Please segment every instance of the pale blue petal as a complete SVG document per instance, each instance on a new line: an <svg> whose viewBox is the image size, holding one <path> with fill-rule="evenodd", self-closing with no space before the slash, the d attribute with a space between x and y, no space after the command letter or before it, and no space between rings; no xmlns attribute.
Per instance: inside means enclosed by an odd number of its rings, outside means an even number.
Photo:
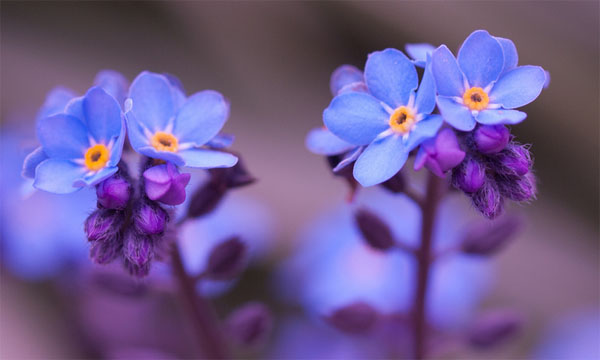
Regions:
<svg viewBox="0 0 600 360"><path fill-rule="evenodd" d="M145 156L155 159L159 159L170 162L178 166L184 166L184 159L180 156L180 152L157 151L154 147L150 146L146 146L135 150Z"/></svg>
<svg viewBox="0 0 600 360"><path fill-rule="evenodd" d="M59 114L44 118L38 123L37 130L38 137L45 153L52 158L67 159L82 158L89 145L88 131L83 123L75 117L64 114Z"/></svg>
<svg viewBox="0 0 600 360"><path fill-rule="evenodd" d="M472 115L471 111L465 106L456 102L451 98L441 96L437 96L437 104L440 112L444 120L456 129L463 131L471 131L476 126L476 122Z"/></svg>
<svg viewBox="0 0 600 360"><path fill-rule="evenodd" d="M235 139L235 136L230 134L218 134L209 141L206 145L212 148L219 149L228 147L232 145Z"/></svg>
<svg viewBox="0 0 600 360"><path fill-rule="evenodd" d="M504 56L504 64L503 68L502 73L506 73L507 71L511 70L517 66L518 62L518 55L516 47L512 41L508 39L499 37L494 38L499 42L502 47Z"/></svg>
<svg viewBox="0 0 600 360"><path fill-rule="evenodd" d="M306 147L313 153L321 155L337 155L353 149L355 145L349 143L339 138L324 127L312 129L306 137Z"/></svg>
<svg viewBox="0 0 600 360"><path fill-rule="evenodd" d="M363 72L354 66L350 65L342 65L335 70L332 74L330 80L330 90L333 96L338 95L341 89L350 84L364 82Z"/></svg>
<svg viewBox="0 0 600 360"><path fill-rule="evenodd" d="M457 58L460 68L466 76L470 86L484 88L498 79L499 76L502 71L504 63L504 56L501 44L485 30L477 30L472 33L464 42L459 50Z"/></svg>
<svg viewBox="0 0 600 360"><path fill-rule="evenodd" d="M125 115L127 128L127 132L130 143L132 147L135 151L140 152L139 149L150 146L150 141L144 132L142 128L140 123L136 120L135 115L131 112L127 112Z"/></svg>
<svg viewBox="0 0 600 360"><path fill-rule="evenodd" d="M427 56L432 54L435 48L432 44L424 43L416 43L414 44L406 44L405 49L406 53L414 60L416 66L424 68L426 64Z"/></svg>
<svg viewBox="0 0 600 360"><path fill-rule="evenodd" d="M142 72L132 83L130 89L129 96L132 100L132 106L131 110L137 119L152 132L161 131L165 129L170 119L174 117L176 110L176 96L170 83L163 75L147 72Z"/></svg>
<svg viewBox="0 0 600 360"><path fill-rule="evenodd" d="M178 138L180 143L192 142L197 146L201 146L217 135L225 123L229 115L229 104L221 94L215 91L210 90L206 90L197 93L189 97L177 114L175 119L173 133Z"/></svg>
<svg viewBox="0 0 600 360"><path fill-rule="evenodd" d="M47 159L38 165L36 169L36 175L34 183L34 187L38 189L53 193L62 194L73 193L81 188L74 186L74 183L83 176L86 171L84 167L80 166L69 160L55 159Z"/></svg>
<svg viewBox="0 0 600 360"><path fill-rule="evenodd" d="M541 67L528 65L518 67L504 74L493 87L490 93L490 102L500 104L503 108L511 109L523 106L531 102L537 98L541 92L546 81L546 73Z"/></svg>
<svg viewBox="0 0 600 360"><path fill-rule="evenodd" d="M366 93L353 92L351 93L345 93L335 97L323 114L323 121L327 128L335 135L346 141L356 145L364 145L368 144L380 133L388 128L389 115L382 106L380 101Z"/></svg>
<svg viewBox="0 0 600 360"><path fill-rule="evenodd" d="M118 171L118 166L106 166L100 170L91 174L85 174L74 182L74 186L76 187L93 186L97 184L110 177Z"/></svg>
<svg viewBox="0 0 600 360"><path fill-rule="evenodd" d="M63 112L74 117L78 119L84 124L86 124L84 112L83 107L83 102L84 98L82 95L81 97L77 97L72 99L66 106Z"/></svg>
<svg viewBox="0 0 600 360"><path fill-rule="evenodd" d="M73 91L67 88L61 87L56 87L49 92L46 98L44 103L38 112L36 118L36 122L40 121L40 119L63 112L66 106L76 95Z"/></svg>
<svg viewBox="0 0 600 360"><path fill-rule="evenodd" d="M171 85L174 93L175 105L176 109L180 108L185 102L187 98L186 96L186 92L180 79L174 75L168 73L164 73L161 75L165 76Z"/></svg>
<svg viewBox="0 0 600 360"><path fill-rule="evenodd" d="M35 170L38 165L43 161L47 159L48 157L44 152L41 146L32 151L30 154L28 154L24 160L22 171L22 176L28 178L35 178Z"/></svg>
<svg viewBox="0 0 600 360"><path fill-rule="evenodd" d="M96 141L102 143L106 144L112 139L121 133L123 120L121 114L121 108L116 99L110 95L100 87L92 87L83 98L83 110L86 122L89 132Z"/></svg>
<svg viewBox="0 0 600 360"><path fill-rule="evenodd" d="M516 124L521 122L527 117L526 113L516 110L510 110L496 109L494 110L486 110L480 111L476 118L477 122L485 125L506 124Z"/></svg>
<svg viewBox="0 0 600 360"><path fill-rule="evenodd" d="M125 121L122 119L121 131L114 143L111 149L110 157L107 166L116 166L120 160L122 153L124 143L126 136L126 128Z"/></svg>
<svg viewBox="0 0 600 360"><path fill-rule="evenodd" d="M360 146L355 149L347 154L336 166L332 171L335 173L338 172L346 167L358 159L358 158L362 153L365 147L364 146Z"/></svg>
<svg viewBox="0 0 600 360"><path fill-rule="evenodd" d="M369 90L374 97L384 102L393 108L408 104L410 94L418 87L418 76L414 65L401 51L394 49L387 49L371 53L368 58L365 68L365 81Z"/></svg>
<svg viewBox="0 0 600 360"><path fill-rule="evenodd" d="M183 166L206 169L213 168L228 168L233 166L238 162L238 158L232 154L213 150L194 148L182 151L178 153L183 159L186 164Z"/></svg>
<svg viewBox="0 0 600 360"><path fill-rule="evenodd" d="M364 187L376 185L389 179L399 171L405 163L408 157L408 153L403 144L401 136L394 134L374 141L366 148L355 163L353 171L354 177Z"/></svg>
<svg viewBox="0 0 600 360"><path fill-rule="evenodd" d="M466 89L464 87L464 76L455 58L448 48L444 44L435 50L432 55L432 63L431 68L435 81L437 91L439 95L446 96L462 96Z"/></svg>
<svg viewBox="0 0 600 360"><path fill-rule="evenodd" d="M428 66L425 71L417 92L415 105L418 114L429 114L433 111L435 107L436 97L436 93L435 82L431 70L431 66Z"/></svg>
<svg viewBox="0 0 600 360"><path fill-rule="evenodd" d="M94 84L100 87L104 90L110 95L118 102L119 106L123 106L125 100L127 96L129 84L128 80L120 73L116 71L112 70L101 70L96 76L94 80Z"/></svg>
<svg viewBox="0 0 600 360"><path fill-rule="evenodd" d="M419 145L424 141L430 138L435 137L438 131L443 123L443 119L441 115L434 114L427 117L418 122L410 133L405 143L405 147L407 151L411 151Z"/></svg>

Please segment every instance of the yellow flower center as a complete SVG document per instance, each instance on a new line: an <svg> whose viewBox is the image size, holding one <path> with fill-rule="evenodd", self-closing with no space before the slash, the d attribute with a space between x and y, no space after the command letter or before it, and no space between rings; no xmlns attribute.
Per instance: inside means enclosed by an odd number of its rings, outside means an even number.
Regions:
<svg viewBox="0 0 600 360"><path fill-rule="evenodd" d="M87 168L92 171L96 171L101 169L105 166L109 159L109 152L106 146L101 144L97 144L89 148L88 149L85 154L85 158L84 163Z"/></svg>
<svg viewBox="0 0 600 360"><path fill-rule="evenodd" d="M151 143L154 148L158 151L178 152L178 141L176 137L169 133L159 131L155 133L151 139Z"/></svg>
<svg viewBox="0 0 600 360"><path fill-rule="evenodd" d="M472 87L466 91L463 95L463 100L464 104L472 110L476 110L478 111L487 108L489 102L489 98L487 93L480 87Z"/></svg>
<svg viewBox="0 0 600 360"><path fill-rule="evenodd" d="M408 107L404 106L400 106L390 115L389 124L393 131L403 134L409 133L415 123L415 115L412 109Z"/></svg>

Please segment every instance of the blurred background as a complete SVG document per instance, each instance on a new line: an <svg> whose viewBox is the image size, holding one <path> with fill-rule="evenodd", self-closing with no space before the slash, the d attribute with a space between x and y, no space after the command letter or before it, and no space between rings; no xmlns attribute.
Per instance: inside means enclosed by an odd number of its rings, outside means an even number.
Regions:
<svg viewBox="0 0 600 360"><path fill-rule="evenodd" d="M271 250L222 303L252 296L268 299L271 291L267 283L277 265L294 252L299 231L319 213L343 202L347 191L342 182L331 175L324 160L304 149L304 137L309 130L322 124L321 113L330 101L329 76L338 65L346 63L362 68L369 52L389 47L403 49L406 43L446 44L455 52L470 32L481 28L514 41L519 53L519 64L541 65L551 73L551 84L535 102L525 107L529 119L511 129L521 143L531 143L540 184L538 200L530 205L513 209L528 219L520 236L496 260L496 281L483 306L508 305L527 313L528 321L521 337L500 350L477 357L528 358L549 330L569 316L591 309L597 322L600 297L599 196L599 9L598 1L446 2L259 2L1 2L1 118L3 171L8 168L8 153L22 152L35 147L34 118L48 91L59 84L83 94L100 69L115 69L131 80L141 71L168 72L180 77L189 94L206 88L220 91L230 99L233 111L224 131L237 135L233 148L241 153L258 183L240 192L273 213ZM82 352L82 340L71 337L73 324L57 289L46 280L25 280L6 267L7 257L3 256L1 303L0 358L57 358L91 356ZM31 217L21 225L44 232L43 210ZM3 172L2 194L17 192L17 185ZM2 236L7 238L7 228L2 228ZM461 356L475 356L466 350Z"/></svg>

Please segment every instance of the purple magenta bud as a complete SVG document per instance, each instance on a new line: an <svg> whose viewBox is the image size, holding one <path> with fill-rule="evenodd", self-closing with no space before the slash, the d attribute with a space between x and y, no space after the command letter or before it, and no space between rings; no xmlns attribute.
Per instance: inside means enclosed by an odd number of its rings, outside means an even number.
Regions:
<svg viewBox="0 0 600 360"><path fill-rule="evenodd" d="M246 304L232 312L225 321L225 328L229 336L237 343L244 346L255 346L263 343L267 336L271 332L273 322L271 312L264 304L256 302L252 302Z"/></svg>
<svg viewBox="0 0 600 360"><path fill-rule="evenodd" d="M201 217L213 211L220 203L227 191L227 187L222 184L208 181L197 189L192 196L188 209L187 216L191 218Z"/></svg>
<svg viewBox="0 0 600 360"><path fill-rule="evenodd" d="M150 261L144 264L140 265L137 264L132 262L128 259L127 258L123 258L123 264L124 266L132 276L135 276L139 278L142 278L148 275L150 270L150 266L151 262Z"/></svg>
<svg viewBox="0 0 600 360"><path fill-rule="evenodd" d="M372 212L363 208L355 212L355 220L362 235L366 242L373 248L382 251L386 251L395 246L395 240L389 227L382 219Z"/></svg>
<svg viewBox="0 0 600 360"><path fill-rule="evenodd" d="M191 174L187 173L179 173L177 167L169 162L164 164L151 167L144 171L143 175L146 195L152 200L158 201L168 205L178 205L184 202L186 197L185 188L191 179Z"/></svg>
<svg viewBox="0 0 600 360"><path fill-rule="evenodd" d="M465 156L465 152L460 149L456 135L452 129L446 128L439 132L435 138L429 139L422 143L415 159L414 169L419 170L424 166L440 178L445 177L444 173L460 164L463 160Z"/></svg>
<svg viewBox="0 0 600 360"><path fill-rule="evenodd" d="M363 72L354 66L350 65L342 65L335 69L331 76L330 81L330 87L331 93L334 97L339 94L341 90L349 85L352 85L356 83L364 83L364 79Z"/></svg>
<svg viewBox="0 0 600 360"><path fill-rule="evenodd" d="M236 153L232 153L238 157L238 162L233 167L227 168L214 168L209 170L211 177L211 181L221 184L228 189L232 189L249 185L255 182L257 180L248 171L240 155Z"/></svg>
<svg viewBox="0 0 600 360"><path fill-rule="evenodd" d="M352 334L363 334L369 332L374 327L378 320L380 314L370 305L363 302L356 302L338 309L324 319L341 331Z"/></svg>
<svg viewBox="0 0 600 360"><path fill-rule="evenodd" d="M90 251L90 257L94 263L99 264L107 264L111 262L121 254L123 246L122 238L119 232L115 232L113 236L91 242Z"/></svg>
<svg viewBox="0 0 600 360"><path fill-rule="evenodd" d="M152 260L154 253L153 241L150 237L139 233L133 229L129 229L125 234L123 248L123 254L126 259L134 265L138 266L142 266L149 263Z"/></svg>
<svg viewBox="0 0 600 360"><path fill-rule="evenodd" d="M519 202L524 202L536 199L537 191L536 178L534 174L530 172L519 178L505 177L497 177L497 182L502 195L511 200Z"/></svg>
<svg viewBox="0 0 600 360"><path fill-rule="evenodd" d="M101 241L108 238L114 237L116 233L118 233L123 222L124 216L122 212L106 209L98 209L91 214L85 221L84 228L88 240L92 242L97 241Z"/></svg>
<svg viewBox="0 0 600 360"><path fill-rule="evenodd" d="M123 209L127 206L131 192L131 185L126 179L117 173L111 177L103 181L96 186L96 191L98 203L103 207L109 209Z"/></svg>
<svg viewBox="0 0 600 360"><path fill-rule="evenodd" d="M482 125L477 128L474 133L474 140L478 150L484 154L491 154L501 152L506 146L510 138L510 131L503 125Z"/></svg>
<svg viewBox="0 0 600 360"><path fill-rule="evenodd" d="M134 212L134 223L136 228L141 234L148 235L152 235L159 234L163 232L169 219L168 213L157 204L149 201L144 201Z"/></svg>
<svg viewBox="0 0 600 360"><path fill-rule="evenodd" d="M521 315L511 310L495 310L487 313L480 317L471 327L468 334L470 344L479 348L486 348L500 344L509 339L521 329L524 321Z"/></svg>
<svg viewBox="0 0 600 360"><path fill-rule="evenodd" d="M486 217L489 219L493 219L500 215L503 211L504 200L495 182L491 179L487 179L478 191L471 195L473 205Z"/></svg>
<svg viewBox="0 0 600 360"><path fill-rule="evenodd" d="M522 176L528 173L533 165L533 160L527 146L516 144L509 144L504 151L501 152L496 158L496 172L503 175L512 176Z"/></svg>
<svg viewBox="0 0 600 360"><path fill-rule="evenodd" d="M209 255L207 267L205 271L207 278L214 280L226 280L231 279L240 274L245 266L247 254L247 246L235 236L215 246Z"/></svg>
<svg viewBox="0 0 600 360"><path fill-rule="evenodd" d="M485 181L485 166L472 158L469 158L463 162L460 167L456 168L453 172L453 178L452 180L455 187L457 187L466 193L473 193L479 190L483 185Z"/></svg>
<svg viewBox="0 0 600 360"><path fill-rule="evenodd" d="M493 222L488 222L475 225L470 227L461 244L461 249L463 253L486 256L493 255L506 246L518 231L521 225L521 219L516 216L505 216Z"/></svg>
<svg viewBox="0 0 600 360"><path fill-rule="evenodd" d="M393 193L402 193L404 190L406 185L406 181L402 172L398 172L392 177L388 180L384 182L381 184L384 188Z"/></svg>

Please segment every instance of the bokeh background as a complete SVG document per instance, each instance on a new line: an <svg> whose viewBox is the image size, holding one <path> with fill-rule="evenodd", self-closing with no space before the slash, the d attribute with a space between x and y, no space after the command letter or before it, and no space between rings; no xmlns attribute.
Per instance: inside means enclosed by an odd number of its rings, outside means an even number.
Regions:
<svg viewBox="0 0 600 360"><path fill-rule="evenodd" d="M457 50L464 38L475 29L484 28L494 35L513 39L519 52L519 63L541 65L551 73L551 84L535 102L525 107L529 119L511 130L521 142L531 143L540 182L538 202L514 209L528 218L526 227L515 242L497 258L498 274L489 304L509 304L528 314L528 324L521 338L501 350L502 357L526 358L548 326L571 313L599 306L600 283L599 266L599 5L598 1L322 2L19 2L3 1L1 5L1 130L24 129L33 135L35 114L50 89L60 84L83 93L99 69L115 69L131 80L142 70L173 73L181 78L188 92L215 88L231 99L232 113L225 130L236 135L235 149L243 154L248 167L260 182L242 192L264 203L276 217L273 250L255 277L250 276L237 292L262 291L267 272L292 251L298 230L318 212L346 198L346 187L330 174L323 159L308 152L303 145L306 132L322 123L321 114L329 102L329 73L344 62L362 67L368 53L388 47L403 49L406 43L427 42ZM80 345L72 337L56 293L46 282L24 282L2 269L0 353L2 358L81 356Z"/></svg>

